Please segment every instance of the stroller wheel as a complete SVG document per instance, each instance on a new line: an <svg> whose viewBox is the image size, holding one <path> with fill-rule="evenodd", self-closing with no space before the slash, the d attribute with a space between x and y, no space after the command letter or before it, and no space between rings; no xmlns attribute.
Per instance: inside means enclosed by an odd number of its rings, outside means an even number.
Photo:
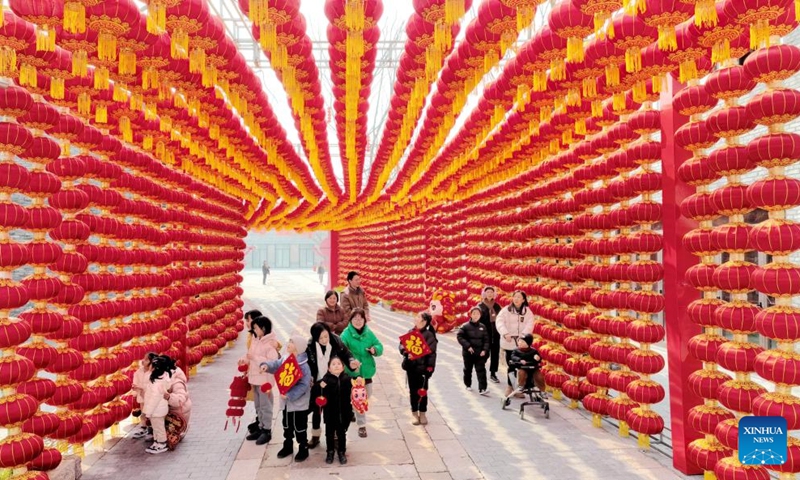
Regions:
<svg viewBox="0 0 800 480"><path fill-rule="evenodd" d="M510 405L510 399L506 397L501 397L501 406L504 411L506 407Z"/></svg>
<svg viewBox="0 0 800 480"><path fill-rule="evenodd" d="M545 404L544 411L546 420L550 418L550 412L549 405Z"/></svg>

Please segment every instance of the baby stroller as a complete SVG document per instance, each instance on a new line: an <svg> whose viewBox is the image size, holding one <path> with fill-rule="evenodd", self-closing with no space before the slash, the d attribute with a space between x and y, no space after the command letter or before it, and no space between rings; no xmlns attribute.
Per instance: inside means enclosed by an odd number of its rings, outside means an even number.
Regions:
<svg viewBox="0 0 800 480"><path fill-rule="evenodd" d="M508 373L508 377L512 387L512 392L507 396L502 397L501 401L502 409L505 410L511 403L511 398L518 394L527 395L527 400L520 404L519 413L520 419L524 419L525 407L536 405L543 409L545 417L549 419L549 413L550 409L548 401L546 399L546 393L534 385L534 375L539 371L540 367L539 362L523 364L519 363L512 358L512 362L509 364L517 370Z"/></svg>

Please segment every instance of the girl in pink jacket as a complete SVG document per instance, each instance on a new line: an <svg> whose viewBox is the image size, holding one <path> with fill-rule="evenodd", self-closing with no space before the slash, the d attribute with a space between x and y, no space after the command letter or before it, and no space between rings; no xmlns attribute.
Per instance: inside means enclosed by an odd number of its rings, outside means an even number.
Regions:
<svg viewBox="0 0 800 480"><path fill-rule="evenodd" d="M159 355L154 352L149 352L140 362L140 366L134 374L132 382L132 389L136 396L136 400L140 410L144 405L144 395L148 386L152 360ZM152 428L148 428L146 416L142 413L139 418L139 426L133 431L132 438L137 439L145 437L149 435L152 436Z"/></svg>
<svg viewBox="0 0 800 480"><path fill-rule="evenodd" d="M246 440L255 440L256 445L264 445L270 441L274 407L272 389L263 392L261 386L269 382L274 388L274 376L261 371L260 364L265 362L279 359L277 336L272 331L272 323L267 317L261 316L253 319L251 333L254 337L246 355L239 360L239 365L248 365L248 380L253 389L254 401L258 422L258 428L246 436Z"/></svg>
<svg viewBox="0 0 800 480"><path fill-rule="evenodd" d="M169 391L172 373L171 359L161 356L154 358L151 364L150 382L145 390L143 412L149 419L153 430L154 442L145 452L152 454L159 454L168 451L165 418L169 411Z"/></svg>

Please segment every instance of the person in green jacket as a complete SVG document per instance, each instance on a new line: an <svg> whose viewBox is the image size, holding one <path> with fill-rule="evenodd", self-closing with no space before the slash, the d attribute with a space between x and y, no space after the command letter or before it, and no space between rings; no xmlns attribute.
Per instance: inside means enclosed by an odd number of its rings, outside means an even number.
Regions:
<svg viewBox="0 0 800 480"><path fill-rule="evenodd" d="M383 345L366 324L366 312L362 309L356 308L351 311L348 325L340 336L342 341L352 353L353 357L361 363L360 367L355 371L347 368L348 373L352 378L363 377L365 381L368 399L372 394L372 382L376 372L376 363L374 357L381 356L383 352ZM356 412L356 419L359 430L359 437L367 437L366 424L366 413L363 414Z"/></svg>

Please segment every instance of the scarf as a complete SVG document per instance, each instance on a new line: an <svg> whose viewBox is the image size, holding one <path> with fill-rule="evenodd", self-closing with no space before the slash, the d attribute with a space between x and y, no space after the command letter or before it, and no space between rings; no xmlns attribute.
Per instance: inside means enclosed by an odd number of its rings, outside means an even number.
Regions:
<svg viewBox="0 0 800 480"><path fill-rule="evenodd" d="M319 342L314 342L316 349L317 365L318 371L317 378L314 380L321 381L327 371L330 357L332 349L330 344L325 348L323 349Z"/></svg>

